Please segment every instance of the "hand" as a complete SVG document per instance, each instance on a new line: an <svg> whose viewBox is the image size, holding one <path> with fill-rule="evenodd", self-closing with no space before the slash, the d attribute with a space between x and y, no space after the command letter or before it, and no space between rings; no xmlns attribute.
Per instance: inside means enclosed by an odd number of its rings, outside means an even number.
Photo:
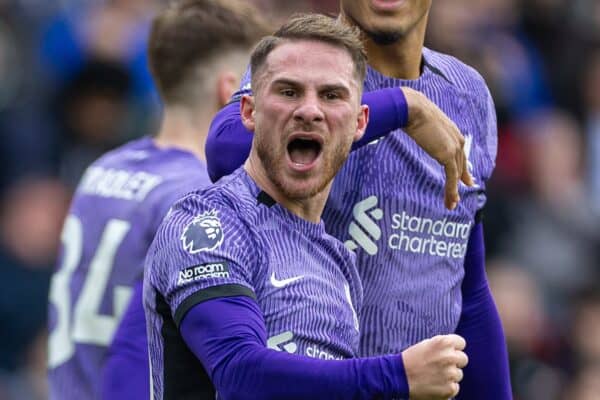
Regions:
<svg viewBox="0 0 600 400"><path fill-rule="evenodd" d="M463 149L465 141L457 126L432 102L421 93L406 87L401 88L406 98L409 111L408 125L403 129L427 153L444 167L446 176L445 195L445 206L452 211L460 200L458 189L459 180L469 186L474 185L473 180L468 171L466 156Z"/></svg>
<svg viewBox="0 0 600 400"><path fill-rule="evenodd" d="M464 338L454 334L433 337L420 342L402 352L402 356L409 387L410 400L447 400L457 395L459 391L459 383L463 377L462 369L468 364L468 357L463 351L466 344Z"/></svg>

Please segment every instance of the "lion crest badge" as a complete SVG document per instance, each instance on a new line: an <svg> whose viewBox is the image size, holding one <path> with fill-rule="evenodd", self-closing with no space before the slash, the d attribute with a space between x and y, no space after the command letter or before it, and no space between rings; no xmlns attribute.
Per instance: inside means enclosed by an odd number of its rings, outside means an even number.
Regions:
<svg viewBox="0 0 600 400"><path fill-rule="evenodd" d="M191 254L195 254L204 251L210 251L215 249L222 244L224 237L220 219L216 210L211 210L197 216L185 227L180 239L181 239L184 249Z"/></svg>

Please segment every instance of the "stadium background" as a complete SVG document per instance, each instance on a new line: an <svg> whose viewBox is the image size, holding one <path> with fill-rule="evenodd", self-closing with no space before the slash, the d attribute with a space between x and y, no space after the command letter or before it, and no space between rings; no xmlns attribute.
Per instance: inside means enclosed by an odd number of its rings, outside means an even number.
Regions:
<svg viewBox="0 0 600 400"><path fill-rule="evenodd" d="M499 152L496 170L489 188L489 201L485 216L489 279L501 314L509 347L515 398L519 400L598 400L600 395L600 0L442 0L434 1L426 44L434 49L447 52L476 67L485 76L496 103L499 121ZM0 400L46 399L45 365L47 291L59 243L60 229L72 191L85 166L103 152L131 138L154 131L159 110L145 62L145 41L149 20L162 0L0 0ZM275 21L301 9L335 12L338 0L253 0Z"/></svg>

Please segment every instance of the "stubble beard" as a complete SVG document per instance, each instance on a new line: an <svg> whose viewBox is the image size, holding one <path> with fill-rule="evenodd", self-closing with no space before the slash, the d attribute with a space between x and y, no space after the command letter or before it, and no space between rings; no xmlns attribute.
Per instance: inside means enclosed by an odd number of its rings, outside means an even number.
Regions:
<svg viewBox="0 0 600 400"><path fill-rule="evenodd" d="M325 157L323 161L324 166L321 179L317 180L316 184L306 190L295 190L286 185L285 178L280 172L285 167L279 161L285 158L274 153L267 144L262 141L260 135L255 138L257 154L267 177L286 198L300 201L310 199L323 191L331 182L347 158L351 147L351 140L346 143L340 143L334 150L330 157Z"/></svg>
<svg viewBox="0 0 600 400"><path fill-rule="evenodd" d="M352 16L348 14L348 18L368 37L376 44L382 46L386 46L391 45L397 42L406 35L406 31L397 29L395 30L374 30L368 29Z"/></svg>

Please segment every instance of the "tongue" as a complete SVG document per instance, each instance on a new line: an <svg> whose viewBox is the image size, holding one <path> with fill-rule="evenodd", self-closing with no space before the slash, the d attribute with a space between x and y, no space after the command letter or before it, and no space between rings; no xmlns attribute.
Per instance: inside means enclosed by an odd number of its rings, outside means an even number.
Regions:
<svg viewBox="0 0 600 400"><path fill-rule="evenodd" d="M318 155L318 151L314 147L302 146L303 147L298 146L294 146L289 152L291 161L297 164L306 165L312 163L316 159Z"/></svg>

